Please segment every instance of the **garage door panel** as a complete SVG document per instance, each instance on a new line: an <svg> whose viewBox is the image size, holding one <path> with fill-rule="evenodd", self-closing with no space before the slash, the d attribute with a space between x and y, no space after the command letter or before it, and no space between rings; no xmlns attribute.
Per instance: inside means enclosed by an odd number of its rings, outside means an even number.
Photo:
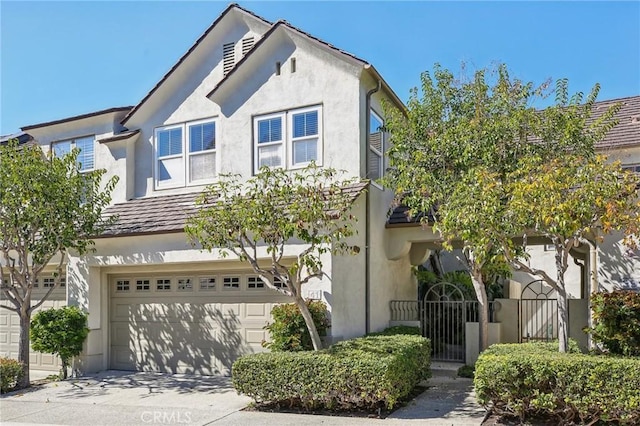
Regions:
<svg viewBox="0 0 640 426"><path fill-rule="evenodd" d="M167 275L157 278L146 276L153 284L158 280L171 283L171 291L157 291L153 285L150 291L143 292L135 291L135 286L131 286L129 292L117 291L117 283L129 280L132 284L141 279L137 277L112 277L110 281L111 293L111 368L176 373L229 374L232 364L239 356L264 350L261 344L268 336L264 327L270 319L271 308L276 304L289 301L287 297L267 289L249 290L245 274L231 274L240 277L240 288L229 289L222 287L222 274L218 275L214 288L200 288L201 281L212 282L208 278L214 275L209 272L205 274L193 274L192 281L195 285L187 291L178 289L177 282L190 275ZM197 277L207 275L207 279L203 281Z"/></svg>
<svg viewBox="0 0 640 426"><path fill-rule="evenodd" d="M0 356L6 356L16 359L18 358L18 349L20 337L20 319L18 314L4 309L0 309ZM59 358L49 354L43 354L34 351L30 348L29 360L31 369L54 370L58 370L61 365ZM57 307L65 306L66 288L59 288L51 294L49 299L42 304L34 313L46 309L53 307ZM34 303L40 300L42 296L46 293L46 289L38 288L32 294L32 300ZM8 303L3 300L3 304Z"/></svg>

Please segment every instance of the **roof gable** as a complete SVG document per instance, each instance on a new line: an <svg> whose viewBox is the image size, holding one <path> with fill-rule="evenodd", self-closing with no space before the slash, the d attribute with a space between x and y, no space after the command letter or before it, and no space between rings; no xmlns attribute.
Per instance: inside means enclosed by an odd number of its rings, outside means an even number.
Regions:
<svg viewBox="0 0 640 426"><path fill-rule="evenodd" d="M250 65L254 57L259 54L262 50L268 49L273 43L277 43L278 39L285 33L301 37L312 43L314 45L332 54L338 59L343 60L351 64L362 66L364 70L370 72L376 80L380 81L383 88L399 108L404 110L404 104L371 64L364 60L350 53L336 47L298 28L283 20L280 20L271 27L247 54L239 61L235 65L227 75L207 94L207 98L215 100L218 93L225 90L226 85L232 85L238 75L242 69Z"/></svg>
<svg viewBox="0 0 640 426"><path fill-rule="evenodd" d="M221 25L227 19L234 14L253 20L255 23L263 25L266 28L271 25L271 22L232 2L220 15L204 32L187 51L162 78L128 114L122 119L121 124L126 125L154 96L161 89L163 85L175 75L180 68L184 66L188 59L198 53L198 49L211 36L215 29Z"/></svg>

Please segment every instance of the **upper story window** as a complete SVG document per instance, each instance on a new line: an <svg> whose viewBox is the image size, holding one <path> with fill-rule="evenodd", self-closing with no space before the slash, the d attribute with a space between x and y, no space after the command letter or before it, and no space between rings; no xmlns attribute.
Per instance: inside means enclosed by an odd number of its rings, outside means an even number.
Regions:
<svg viewBox="0 0 640 426"><path fill-rule="evenodd" d="M216 121L209 119L161 127L155 130L156 157L155 181L157 189L172 188L187 185L209 183L216 175Z"/></svg>
<svg viewBox="0 0 640 426"><path fill-rule="evenodd" d="M55 156L60 157L70 153L72 149L77 148L79 149L78 159L78 163L81 171L89 171L94 169L95 163L94 140L94 136L88 136L79 138L54 142L52 144L52 149Z"/></svg>
<svg viewBox="0 0 640 426"><path fill-rule="evenodd" d="M263 166L295 168L307 166L312 160L320 165L322 158L322 131L321 127L322 119L322 107L311 107L255 117L254 122L254 164L255 173Z"/></svg>
<svg viewBox="0 0 640 426"><path fill-rule="evenodd" d="M383 177L384 173L385 153L385 136L383 130L383 120L372 110L370 111L369 130L369 160L368 164L367 177L373 181Z"/></svg>

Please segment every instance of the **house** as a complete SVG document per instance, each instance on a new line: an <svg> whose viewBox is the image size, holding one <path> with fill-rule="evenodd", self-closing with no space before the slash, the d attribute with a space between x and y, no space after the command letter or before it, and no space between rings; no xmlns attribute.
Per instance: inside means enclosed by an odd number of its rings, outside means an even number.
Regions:
<svg viewBox="0 0 640 426"><path fill-rule="evenodd" d="M589 323L589 295L596 291L611 291L617 289L626 289L640 291L640 250L634 251L622 244L622 234L605 236L604 241L578 247L572 253L573 259L564 275L569 301L569 337L575 339L584 350L588 345L588 337L583 330ZM494 323L490 325L490 343L502 342L511 343L533 340L544 340L557 338L558 327L557 304L555 291L542 282L539 278L520 271L515 271L505 286L504 297L495 301L492 310ZM620 103L621 107L616 116L618 123L596 147L597 152L608 156L611 161L620 161L624 169L640 173L640 95L623 98L596 102L594 106L594 119L613 104ZM451 334L466 333L465 340L466 350L435 354L435 358L472 363L477 355L477 326L471 314L460 312L446 318ZM431 237L416 231L421 225L413 218L407 217L405 207L395 209L386 226L404 234L407 241L424 244L433 249L427 242ZM547 240L530 238L528 249L531 267L544 270L552 276L556 273L554 249ZM392 308L392 321L401 323L421 320L431 315L426 307L421 310L413 301L394 301ZM441 267L445 272L464 269L454 256L444 254L441 259ZM456 311L458 302L453 302L447 309ZM433 306L434 311L440 308Z"/></svg>
<svg viewBox="0 0 640 426"><path fill-rule="evenodd" d="M247 178L255 174L259 166L266 165L294 170L313 160L319 165L344 170L349 176L374 180L385 174L387 138L380 130L384 124L383 101L402 110L403 104L372 64L310 35L285 21L270 22L233 3L224 11L136 106L117 107L21 128L44 151L62 155L73 147L81 149L80 162L83 169L103 168L119 178L108 213L120 216L117 224L95 239L95 252L80 257L70 254L66 266L66 286L53 295L51 305L74 304L89 312L89 337L77 368L84 372L114 369L207 374L229 374L233 360L243 354L261 351L272 306L289 300L264 285L247 264L193 247L183 230L186 217L193 210L195 197L221 173L235 173ZM387 217L394 194L372 181L367 190L354 193L353 213L359 219L354 243L365 249L355 256L323 256L326 275L303 286L304 297L326 301L331 315L330 341L349 338L385 328L396 318L395 300L417 301L417 284L410 267L424 264L439 237L428 227L421 227L398 211ZM0 311L0 354L17 354L17 320L4 311ZM640 164L640 143L621 144L617 138L607 146L631 165ZM54 358L41 359L34 353L31 368L58 368ZM501 318L510 323L518 312L504 308ZM516 331L498 333L499 340L519 339ZM287 249L292 256L305 249L304 245L293 243ZM46 270L40 290L51 284ZM630 126L632 134L637 136L637 127ZM627 99L637 107L637 98Z"/></svg>
<svg viewBox="0 0 640 426"><path fill-rule="evenodd" d="M384 122L382 101L403 109L402 102L370 63L318 39L284 21L272 23L233 3L224 11L136 106L117 107L21 128L44 150L61 156L75 146L81 150L80 161L82 169L106 168L106 177L120 176L108 214L119 214L118 223L95 240L97 251L81 257L70 254L66 266L66 292L55 302L77 305L89 312L89 337L78 367L85 372L114 369L210 374L229 373L232 361L242 354L261 351L272 307L289 299L266 287L246 263L194 248L183 231L186 216L193 210L195 197L221 173L237 173L248 179L262 164L294 170L314 160L318 165L345 170L348 176L375 180L384 173L386 136L379 130ZM357 245L370 248L355 256L324 256L325 277L304 285L303 296L327 302L332 324L329 340L351 338L389 325L389 300L416 297L408 252L390 261L385 251L386 215L393 194L373 182L367 190L354 194L353 212L359 217ZM16 327L3 327L3 354L17 351ZM303 250L305 246L293 243L287 249L292 256ZM47 363L34 363L34 368L45 368ZM3 312L6 323L15 323Z"/></svg>

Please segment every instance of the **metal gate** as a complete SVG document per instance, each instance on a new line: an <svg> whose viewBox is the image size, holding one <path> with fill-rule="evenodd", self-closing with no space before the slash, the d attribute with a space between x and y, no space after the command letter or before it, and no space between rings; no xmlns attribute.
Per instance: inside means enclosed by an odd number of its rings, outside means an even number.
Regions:
<svg viewBox="0 0 640 426"><path fill-rule="evenodd" d="M520 322L521 342L536 341L549 341L557 338L558 326L558 305L556 297L556 291L541 280L536 280L524 287L521 293L520 308Z"/></svg>
<svg viewBox="0 0 640 426"><path fill-rule="evenodd" d="M423 336L430 339L432 347L432 360L464 362L465 358L465 324L467 317L467 311L470 305L465 302L463 293L453 284L446 282L442 282L432 286L425 295L421 307L421 327Z"/></svg>

